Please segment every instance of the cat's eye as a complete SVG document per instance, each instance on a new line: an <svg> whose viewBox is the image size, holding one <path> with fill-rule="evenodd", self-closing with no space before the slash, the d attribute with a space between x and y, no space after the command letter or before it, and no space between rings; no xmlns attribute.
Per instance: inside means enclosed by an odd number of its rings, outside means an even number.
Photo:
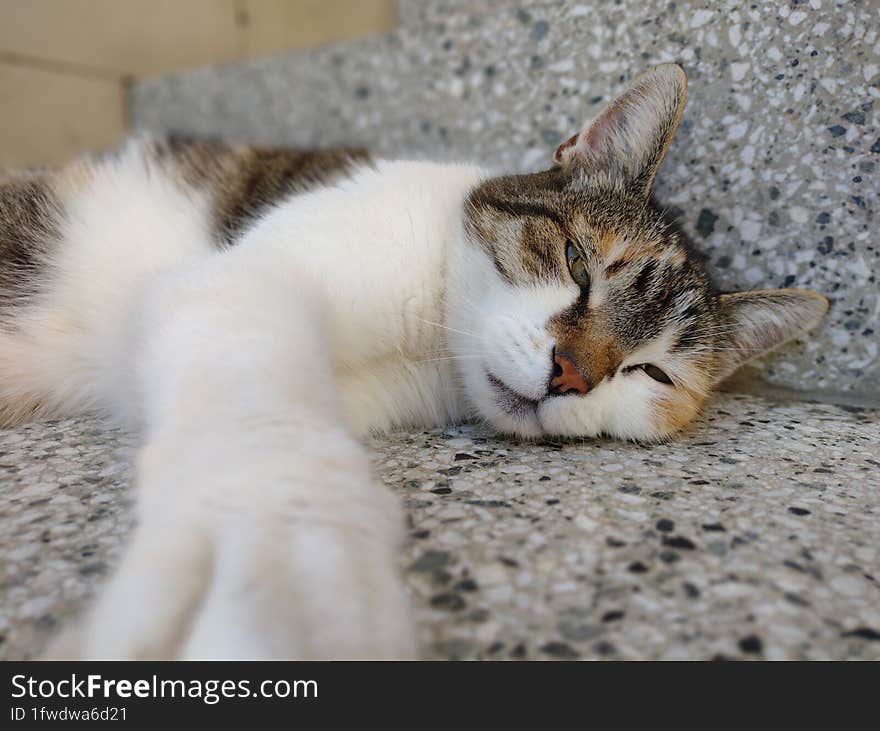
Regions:
<svg viewBox="0 0 880 731"><path fill-rule="evenodd" d="M649 376L656 381L668 385L672 385L672 381L668 375L663 370L652 364L641 364L639 367Z"/></svg>
<svg viewBox="0 0 880 731"><path fill-rule="evenodd" d="M570 240L566 242L566 258L569 270L573 279L583 292L588 293L590 285L590 277L586 267L586 263L581 255Z"/></svg>

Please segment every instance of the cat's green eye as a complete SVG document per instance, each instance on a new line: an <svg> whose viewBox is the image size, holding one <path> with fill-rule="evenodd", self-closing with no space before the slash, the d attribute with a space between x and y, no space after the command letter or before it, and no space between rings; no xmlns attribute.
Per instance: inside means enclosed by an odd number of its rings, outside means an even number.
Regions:
<svg viewBox="0 0 880 731"><path fill-rule="evenodd" d="M590 283L590 276L583 258L570 240L566 242L566 258L569 270L574 281L581 289L585 293L589 291Z"/></svg>
<svg viewBox="0 0 880 731"><path fill-rule="evenodd" d="M643 364L637 367L639 367L649 376L656 381L668 385L672 385L672 381L666 373L656 366L652 364Z"/></svg>

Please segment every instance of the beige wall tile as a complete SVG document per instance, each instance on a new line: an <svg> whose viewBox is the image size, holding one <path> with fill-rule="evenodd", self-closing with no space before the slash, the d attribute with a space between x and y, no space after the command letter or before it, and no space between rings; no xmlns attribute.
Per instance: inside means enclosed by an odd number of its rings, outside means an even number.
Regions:
<svg viewBox="0 0 880 731"><path fill-rule="evenodd" d="M157 75L193 66L225 62L391 30L395 23L395 0L0 0L0 98L4 104L0 121L0 164L46 164L59 162L75 154L113 144L122 136L125 125L122 79Z"/></svg>
<svg viewBox="0 0 880 731"><path fill-rule="evenodd" d="M239 45L235 17L236 0L0 0L0 51L98 69L119 75L155 75L186 67L237 58Z"/></svg>
<svg viewBox="0 0 880 731"><path fill-rule="evenodd" d="M75 76L42 69L23 67L0 63L0 98L3 102L0 118L0 167L51 164L59 163L83 151L102 149L117 143L126 132L123 84L112 80Z"/></svg>
<svg viewBox="0 0 880 731"><path fill-rule="evenodd" d="M151 76L193 66L222 62L390 30L395 22L395 0L0 0L0 59L44 59L121 76Z"/></svg>

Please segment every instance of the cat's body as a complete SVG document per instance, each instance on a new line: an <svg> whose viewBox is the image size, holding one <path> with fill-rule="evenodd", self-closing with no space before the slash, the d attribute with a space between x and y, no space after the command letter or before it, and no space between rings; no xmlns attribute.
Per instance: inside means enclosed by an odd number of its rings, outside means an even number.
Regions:
<svg viewBox="0 0 880 731"><path fill-rule="evenodd" d="M130 394L130 374L138 357L130 344L132 312L150 287L162 287L161 272L180 271L198 279L205 259L214 259L205 270L237 272L245 281L267 271L283 280L303 302L321 312L328 351L326 356L336 384L351 395L342 400L355 433L457 421L465 417L466 405L457 387L443 329L446 276L453 247L462 245L460 210L469 190L489 174L473 166L375 160L359 155L353 161L343 154L329 158L331 166L345 160L344 172L325 168L330 185L304 177L294 168L285 184L267 192L256 212L230 236L222 195L188 182L180 163L168 157L166 143L145 139L132 141L116 155L98 163L79 162L38 184L29 180L29 197L55 201L59 239L42 259L16 278L18 300L4 311L15 326L0 334L2 358L9 361L0 390L0 406L9 422L21 412L57 415L97 409L130 426L143 423L142 404ZM57 192L73 174L81 176L76 189ZM249 174L230 165L228 176L243 177ZM229 154L224 146L210 145L214 155Z"/></svg>
<svg viewBox="0 0 880 731"><path fill-rule="evenodd" d="M369 431L484 418L500 430L525 436L606 434L633 439L661 439L692 420L712 386L741 362L815 325L825 307L823 298L794 290L720 297L649 201L650 185L685 103L683 74L668 65L646 75L590 126L560 147L553 170L532 176L494 178L476 166L372 160L362 153L297 153L139 140L105 160L78 162L56 173L11 179L0 188L0 420L97 410L143 430L138 465L140 524L122 566L83 629L56 651L80 656L165 657L398 657L414 653L406 600L391 566L401 516L393 498L370 482L366 458L355 437Z"/></svg>

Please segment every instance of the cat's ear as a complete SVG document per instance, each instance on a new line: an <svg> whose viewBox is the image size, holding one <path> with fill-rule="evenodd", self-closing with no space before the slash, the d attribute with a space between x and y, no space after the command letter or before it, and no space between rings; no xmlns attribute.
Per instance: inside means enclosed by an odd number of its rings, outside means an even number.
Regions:
<svg viewBox="0 0 880 731"><path fill-rule="evenodd" d="M747 361L766 353L803 334L816 326L828 310L829 303L825 297L812 291L793 289L778 289L741 292L720 295L719 301L724 323L719 346L720 357L718 380L725 378Z"/></svg>
<svg viewBox="0 0 880 731"><path fill-rule="evenodd" d="M591 122L586 125L579 133L562 143L556 151L554 161L557 165L577 169L589 179L596 179L623 186L645 197L649 195L653 179L674 135L685 105L687 81L683 70L676 64L664 64L653 68L636 78L630 88L615 99Z"/></svg>

